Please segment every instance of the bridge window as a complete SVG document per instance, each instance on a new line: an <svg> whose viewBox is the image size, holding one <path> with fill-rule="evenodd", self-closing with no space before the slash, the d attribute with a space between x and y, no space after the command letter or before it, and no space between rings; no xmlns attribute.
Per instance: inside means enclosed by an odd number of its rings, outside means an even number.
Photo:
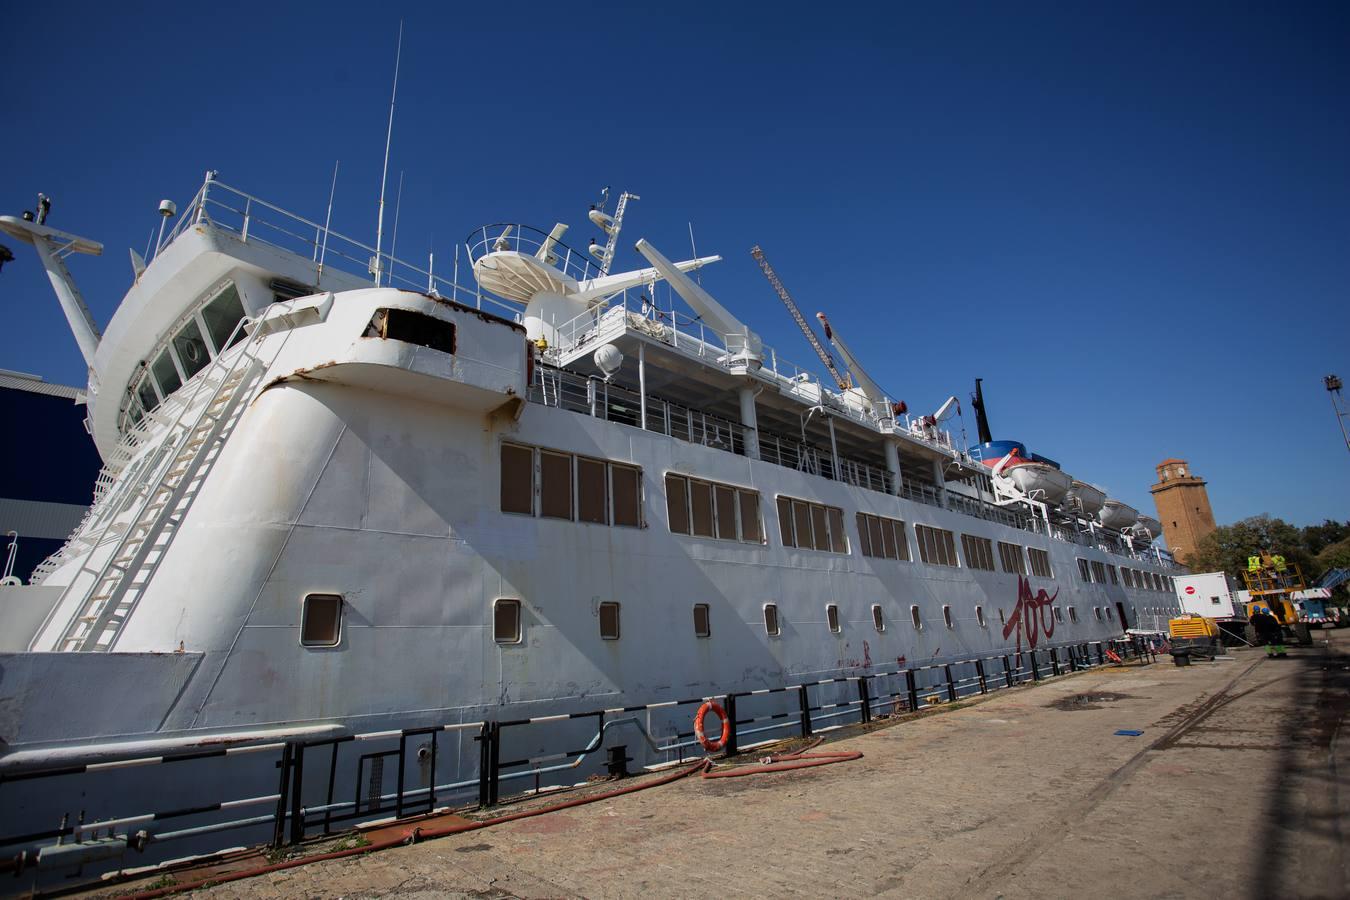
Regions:
<svg viewBox="0 0 1350 900"><path fill-rule="evenodd" d="M207 365L211 359L195 318L191 318L173 338L171 342L185 376L190 378Z"/></svg>
<svg viewBox="0 0 1350 900"><path fill-rule="evenodd" d="M168 348L165 349L151 366L151 370L163 396L167 397L181 386L182 380Z"/></svg>
<svg viewBox="0 0 1350 900"><path fill-rule="evenodd" d="M245 317L245 312L236 286L231 282L205 305L201 312L203 322L206 327L206 334L217 354L246 337L243 328L235 330L240 321Z"/></svg>

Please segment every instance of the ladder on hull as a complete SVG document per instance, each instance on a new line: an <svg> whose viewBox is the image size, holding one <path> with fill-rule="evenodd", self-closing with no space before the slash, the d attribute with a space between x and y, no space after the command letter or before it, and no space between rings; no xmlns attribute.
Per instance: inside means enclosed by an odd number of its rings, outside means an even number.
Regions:
<svg viewBox="0 0 1350 900"><path fill-rule="evenodd" d="M251 389L265 367L254 351L252 339L230 366L190 426L181 419L169 428L159 448L152 452L138 474L147 475L143 496L128 526L102 566L58 644L60 651L110 651L168 550L169 545L244 408ZM129 491L126 506L133 506L138 492ZM68 590L80 582L78 575Z"/></svg>

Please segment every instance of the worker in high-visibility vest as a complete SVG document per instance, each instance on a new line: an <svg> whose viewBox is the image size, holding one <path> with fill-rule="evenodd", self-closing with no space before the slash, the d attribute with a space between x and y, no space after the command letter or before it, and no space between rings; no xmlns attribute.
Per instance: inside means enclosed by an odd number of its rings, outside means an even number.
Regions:
<svg viewBox="0 0 1350 900"><path fill-rule="evenodd" d="M1286 649L1283 643L1283 630L1279 622L1266 608L1257 607L1250 618L1250 623L1256 633L1259 644L1265 644L1268 658L1281 657L1286 656Z"/></svg>

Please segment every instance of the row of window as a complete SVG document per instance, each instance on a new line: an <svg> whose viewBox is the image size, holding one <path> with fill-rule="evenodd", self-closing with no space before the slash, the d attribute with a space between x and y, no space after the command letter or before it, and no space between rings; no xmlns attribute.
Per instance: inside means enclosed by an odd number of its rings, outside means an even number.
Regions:
<svg viewBox="0 0 1350 900"><path fill-rule="evenodd" d="M522 636L520 601L515 599L500 599L494 602L493 628L494 640L500 643L519 643ZM603 602L598 605L598 617L600 637L606 640L618 640L620 636L620 604L616 602ZM694 635L699 638L709 638L712 634L710 604L696 603L692 607ZM772 636L781 635L781 622L777 603L765 603L762 609L765 633ZM842 633L838 604L826 604L826 622L830 633ZM1079 623L1078 611L1075 607L1054 606L1051 611L1056 622L1064 624L1066 608L1070 623ZM879 603L870 606L871 619L875 632L882 633L887 630L883 608ZM924 625L920 608L916 605L910 605L911 624L917 630L922 630ZM1094 606L1093 610L1097 620L1114 620L1113 610L1109 607ZM945 605L941 608L945 628L954 629L955 623L950 606ZM974 609L976 622L981 627L988 627L983 606L977 605ZM1006 622L1004 611L1000 608L998 612L1001 626Z"/></svg>
<svg viewBox="0 0 1350 900"><path fill-rule="evenodd" d="M302 610L301 645L317 647L332 647L340 643L343 599L339 594L316 593L305 596ZM521 642L523 636L521 600L503 598L494 601L492 618L493 638L497 643L512 644ZM621 604L607 600L598 604L597 615L600 637L605 640L619 640L621 635ZM710 638L712 633L710 604L697 602L693 607L693 627L696 638ZM781 635L781 623L777 603L766 603L763 607L763 624L767 635ZM826 604L826 622L831 633L840 633L842 629L838 604ZM873 603L870 608L872 623L876 633L886 632L886 624L882 605ZM910 605L911 625L921 631L924 625L920 609L917 605ZM1095 619L1114 621L1112 607L1093 606ZM945 628L954 629L954 621L950 605L943 605L942 615ZM988 627L983 606L977 604L974 609L976 622L981 627ZM1052 608L1055 622L1064 623L1065 607L1056 605ZM1068 606L1068 618L1073 624L1079 621L1077 608ZM1000 625L1007 623L1001 607L998 611Z"/></svg>
<svg viewBox="0 0 1350 900"><path fill-rule="evenodd" d="M1142 590L1151 590L1160 592L1174 590L1174 585L1172 577L1155 573L1121 567L1118 574L1116 566L1097 561L1089 561L1082 558L1076 558L1081 580L1086 583L1108 583L1115 585L1123 581L1125 586Z"/></svg>
<svg viewBox="0 0 1350 900"><path fill-rule="evenodd" d="M634 466L528 446L503 443L501 447L501 508L503 512L608 525L638 527L642 525L641 470Z"/></svg>
<svg viewBox="0 0 1350 900"><path fill-rule="evenodd" d="M642 471L636 466L519 444L501 444L501 508L503 512L610 525L642 527ZM668 519L672 533L722 540L762 544L765 540L758 490L672 473L664 476ZM781 495L775 498L783 546L846 555L849 548L842 508ZM860 549L863 556L901 561L912 561L905 521L859 512L855 515ZM1085 583L1117 583L1122 576L1128 586L1162 591L1172 580L1154 573L1126 569L1078 558L1080 576ZM1003 573L1053 578L1048 551L1000 541L997 545L998 564ZM914 527L920 560L929 565L961 567L952 531L916 523ZM967 567L995 572L994 542L987 538L962 533L960 542Z"/></svg>
<svg viewBox="0 0 1350 900"><path fill-rule="evenodd" d="M844 530L844 522L842 509L805 500L779 496L777 502L781 538L784 546L848 554L848 546Z"/></svg>
<svg viewBox="0 0 1350 900"><path fill-rule="evenodd" d="M760 517L758 492L734 486L669 473L665 479L669 523L671 531L675 533L726 540L762 543L763 537Z"/></svg>
<svg viewBox="0 0 1350 900"><path fill-rule="evenodd" d="M145 372L132 386L126 412L131 424L138 423L146 412L154 409L168 396L209 363L211 359L244 337L243 329L235 329L244 316L244 309L237 288L230 283L187 319L171 337L161 353L145 367Z"/></svg>

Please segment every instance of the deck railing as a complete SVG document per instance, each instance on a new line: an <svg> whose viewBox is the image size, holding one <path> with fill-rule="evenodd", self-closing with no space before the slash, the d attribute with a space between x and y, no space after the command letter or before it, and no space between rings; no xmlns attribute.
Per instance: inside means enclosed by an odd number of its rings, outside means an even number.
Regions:
<svg viewBox="0 0 1350 900"><path fill-rule="evenodd" d="M461 285L458 270L465 249L455 244L451 260L440 260L441 274L435 273L436 257L429 255L426 269L393 256L394 246L378 251L369 245L226 184L209 176L159 248L159 253L192 225L203 222L236 235L245 243L257 242L271 246L308 260L315 268L315 281L328 268L369 279L374 287L377 268L382 286L433 294L482 309L484 304L496 307L497 314L519 320L520 307L499 300L475 287ZM466 257L463 265L471 267Z"/></svg>

